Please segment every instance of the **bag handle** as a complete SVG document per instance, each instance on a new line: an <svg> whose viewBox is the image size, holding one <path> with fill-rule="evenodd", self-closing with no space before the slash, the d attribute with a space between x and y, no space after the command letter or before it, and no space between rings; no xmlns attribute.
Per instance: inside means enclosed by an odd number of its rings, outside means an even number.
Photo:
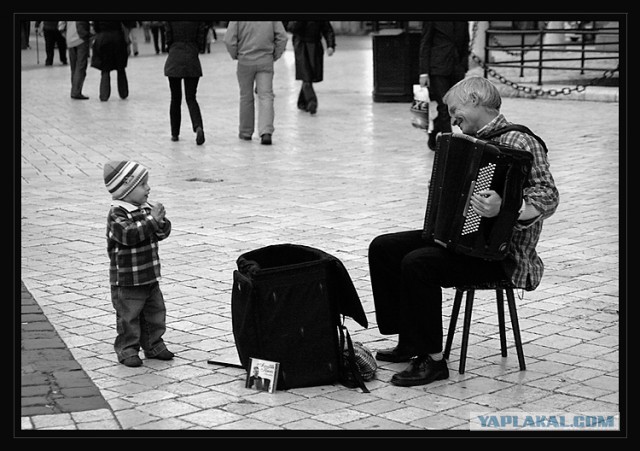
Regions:
<svg viewBox="0 0 640 451"><path fill-rule="evenodd" d="M358 368L355 357L355 353L352 342L351 338L347 329L343 324L339 324L340 338L340 345L341 353L340 358L343 359L342 350L344 349L345 339L346 335L346 342L348 351L348 355L347 360L351 371L358 385L364 393L370 393L365 384L360 374L359 368ZM341 321L344 322L344 315Z"/></svg>

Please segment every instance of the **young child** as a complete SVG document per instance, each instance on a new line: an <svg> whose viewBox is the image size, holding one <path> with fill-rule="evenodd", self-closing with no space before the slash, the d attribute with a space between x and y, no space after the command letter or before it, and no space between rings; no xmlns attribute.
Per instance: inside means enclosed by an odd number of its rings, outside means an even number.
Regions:
<svg viewBox="0 0 640 451"><path fill-rule="evenodd" d="M138 355L141 346L147 359L169 360L175 355L167 349L162 337L165 332L166 309L163 296L159 286L160 277L159 242L169 236L172 224L165 216L165 209L161 203L149 204L148 199L150 189L148 182L148 169L133 161L108 162L104 167L104 182L113 199L107 219L107 249L110 260L110 278L112 302L116 312L117 335L114 347L119 362L129 367L137 367L143 364Z"/></svg>

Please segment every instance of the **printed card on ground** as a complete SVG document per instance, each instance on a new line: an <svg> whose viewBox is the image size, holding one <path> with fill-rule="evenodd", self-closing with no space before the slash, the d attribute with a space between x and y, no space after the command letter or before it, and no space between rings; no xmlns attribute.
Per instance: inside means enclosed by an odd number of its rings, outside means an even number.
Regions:
<svg viewBox="0 0 640 451"><path fill-rule="evenodd" d="M256 358L252 358L247 376L245 387L248 388L260 391L266 391L270 393L274 393L276 389L280 362L275 362Z"/></svg>

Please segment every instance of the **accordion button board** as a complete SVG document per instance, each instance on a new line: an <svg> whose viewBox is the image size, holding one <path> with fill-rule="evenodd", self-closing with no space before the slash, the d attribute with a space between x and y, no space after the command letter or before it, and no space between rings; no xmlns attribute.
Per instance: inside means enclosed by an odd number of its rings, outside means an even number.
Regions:
<svg viewBox="0 0 640 451"><path fill-rule="evenodd" d="M456 252L491 260L501 260L506 256L522 200L523 188L530 171L532 159L531 153L496 143L457 133L446 133L440 135L432 169L423 235L425 239L438 243ZM477 193L489 189L494 190L503 198L499 214L492 218L481 217L470 207L470 200L473 193Z"/></svg>

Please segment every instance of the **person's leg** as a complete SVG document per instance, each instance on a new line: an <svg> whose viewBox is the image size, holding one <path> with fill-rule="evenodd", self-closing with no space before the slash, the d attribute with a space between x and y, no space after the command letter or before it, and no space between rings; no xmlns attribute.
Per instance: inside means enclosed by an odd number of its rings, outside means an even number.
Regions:
<svg viewBox="0 0 640 451"><path fill-rule="evenodd" d="M144 35L145 43L149 43L151 42L150 23L149 21L143 21L142 24Z"/></svg>
<svg viewBox="0 0 640 451"><path fill-rule="evenodd" d="M136 28L134 27L129 30L129 37L133 54L135 57L139 54L137 37Z"/></svg>
<svg viewBox="0 0 640 451"><path fill-rule="evenodd" d="M185 92L185 97L191 120L193 130L196 134L196 142L199 146L204 143L205 139L203 127L203 122L200 108L197 99L197 89L199 81L199 77L184 78Z"/></svg>
<svg viewBox="0 0 640 451"><path fill-rule="evenodd" d="M304 81L302 87L307 105L307 109L311 114L315 114L318 106L318 102L317 98L312 82Z"/></svg>
<svg viewBox="0 0 640 451"><path fill-rule="evenodd" d="M422 230L409 231L385 234L377 237L370 243L368 253L369 268L374 302L376 319L380 333L385 335L400 333L400 326L403 320L398 309L398 304L402 295L401 284L401 265L404 258L410 252L427 244L422 238Z"/></svg>
<svg viewBox="0 0 640 451"><path fill-rule="evenodd" d="M46 66L51 66L53 63L55 52L55 39L54 32L49 30L43 30L43 34L45 43L45 52L46 56L45 63Z"/></svg>
<svg viewBox="0 0 640 451"><path fill-rule="evenodd" d="M185 99L190 115L193 131L195 132L198 127L203 127L203 122L199 105L197 99L197 89L199 82L199 77L184 78L185 94Z"/></svg>
<svg viewBox="0 0 640 451"><path fill-rule="evenodd" d="M125 68L117 69L117 80L118 92L121 99L125 99L128 97L129 93L128 81Z"/></svg>
<svg viewBox="0 0 640 451"><path fill-rule="evenodd" d="M160 37L161 49L162 53L166 53L167 52L166 45L166 36L164 27L160 27L159 30Z"/></svg>
<svg viewBox="0 0 640 451"><path fill-rule="evenodd" d="M80 95L80 91L78 91L76 81L77 77L76 72L77 64L78 46L74 47L68 47L68 59L70 68L71 80L71 91L70 93L71 97L76 97Z"/></svg>
<svg viewBox="0 0 640 451"><path fill-rule="evenodd" d="M181 83L182 79L178 77L168 77L171 97L169 110L171 134L173 140L177 141L180 135L181 121L182 84Z"/></svg>
<svg viewBox="0 0 640 451"><path fill-rule="evenodd" d="M444 95L451 86L451 83L449 77L441 76L431 76L430 78L429 93L430 99L436 102L437 106L437 115L434 119L433 124L433 134L451 132L451 119L448 112L447 106L442 99Z"/></svg>
<svg viewBox="0 0 640 451"><path fill-rule="evenodd" d="M261 137L266 134L272 135L274 131L274 96L273 88L274 66L273 62L259 66L256 76L256 86L258 98L258 132Z"/></svg>
<svg viewBox="0 0 640 451"><path fill-rule="evenodd" d="M297 108L305 111L307 110L307 102L304 93L304 81L300 88L299 95L297 101Z"/></svg>
<svg viewBox="0 0 640 451"><path fill-rule="evenodd" d="M237 64L237 76L240 94L239 107L239 136L243 139L250 139L255 128L254 86L256 74L256 67L252 65Z"/></svg>
<svg viewBox="0 0 640 451"><path fill-rule="evenodd" d="M151 26L151 31L153 38L153 42L156 55L160 53L159 40L159 27L155 26Z"/></svg>
<svg viewBox="0 0 640 451"><path fill-rule="evenodd" d="M76 68L74 72L74 81L73 79L74 89L77 91L78 95L82 96L83 87L86 78L88 63L90 55L90 42L86 41L76 47L77 56L76 63Z"/></svg>
<svg viewBox="0 0 640 451"><path fill-rule="evenodd" d="M166 309L164 299L158 283L144 285L147 296L140 317L140 344L147 358L155 358L160 354L167 349L162 337L166 330Z"/></svg>
<svg viewBox="0 0 640 451"><path fill-rule="evenodd" d="M56 38L56 41L59 53L59 57L62 64L66 64L68 63L67 56L67 48L66 39L64 35L59 31L58 30L55 34Z"/></svg>
<svg viewBox="0 0 640 451"><path fill-rule="evenodd" d="M112 303L116 313L116 327L117 335L114 342L114 348L119 362L122 362L131 357L138 356L140 348L141 329L140 326L140 316L145 304L146 297L146 290L141 287L125 287L111 286L111 293Z"/></svg>
<svg viewBox="0 0 640 451"><path fill-rule="evenodd" d="M101 101L108 101L110 97L111 92L110 77L110 71L104 69L101 73L100 86L99 93L99 97Z"/></svg>
<svg viewBox="0 0 640 451"><path fill-rule="evenodd" d="M398 307L402 321L400 329L403 345L403 354L414 356L406 369L393 375L391 379L392 384L400 386L408 386L425 385L437 380L447 379L449 375L447 363L442 354L442 287L473 284L488 281L495 281L505 278L500 262L491 262L454 253L437 244L432 244L415 250L407 254L402 260L400 281L401 295Z"/></svg>
<svg viewBox="0 0 640 451"><path fill-rule="evenodd" d="M433 244L412 251L403 258L400 277L401 293L399 307L401 318L400 330L406 345L414 356L441 353L443 332L442 321L442 287L453 287L459 285L470 285L482 282L502 280L505 276L500 262L488 261L455 253L437 244Z"/></svg>

